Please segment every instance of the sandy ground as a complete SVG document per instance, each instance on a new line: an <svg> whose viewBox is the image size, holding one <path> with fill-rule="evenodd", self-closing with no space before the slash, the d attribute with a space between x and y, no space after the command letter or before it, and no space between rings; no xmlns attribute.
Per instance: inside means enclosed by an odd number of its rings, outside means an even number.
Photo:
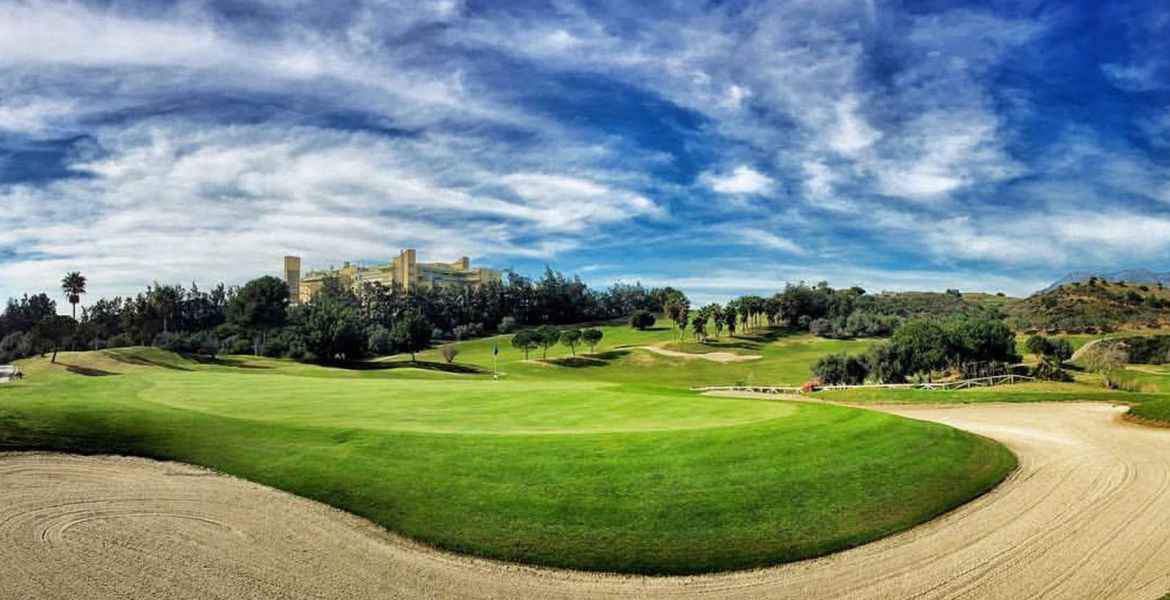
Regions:
<svg viewBox="0 0 1170 600"><path fill-rule="evenodd" d="M1157 599L1170 587L1170 432L1121 422L1119 408L1103 404L1020 404L886 408L909 417L946 423L1001 440L1019 455L1022 467L995 491L935 521L871 544L824 558L754 571L684 578L644 578L569 572L502 564L427 549L337 510L258 485L188 466L137 459L36 454L0 454L0 598L679 598L1028 598Z"/></svg>
<svg viewBox="0 0 1170 600"><path fill-rule="evenodd" d="M726 363L752 361L761 359L762 355L744 355L727 352L719 351L703 353L692 353L682 352L656 346L636 346L636 348L644 349L659 355L685 359L704 360L721 363Z"/></svg>

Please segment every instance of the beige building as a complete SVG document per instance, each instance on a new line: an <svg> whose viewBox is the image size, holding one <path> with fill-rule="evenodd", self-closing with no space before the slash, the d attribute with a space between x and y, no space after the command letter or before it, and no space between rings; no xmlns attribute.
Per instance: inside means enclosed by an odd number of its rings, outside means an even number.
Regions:
<svg viewBox="0 0 1170 600"><path fill-rule="evenodd" d="M306 302L321 288L325 279L335 277L344 285L357 289L366 283L379 283L388 287L397 285L406 290L418 288L476 286L491 282L501 282L500 271L489 268L472 268L468 257L463 257L451 263L418 263L415 249L404 249L390 263L366 266L345 262L340 269L316 270L302 274L300 256L286 256L284 260L284 277L289 289L290 299L293 303Z"/></svg>

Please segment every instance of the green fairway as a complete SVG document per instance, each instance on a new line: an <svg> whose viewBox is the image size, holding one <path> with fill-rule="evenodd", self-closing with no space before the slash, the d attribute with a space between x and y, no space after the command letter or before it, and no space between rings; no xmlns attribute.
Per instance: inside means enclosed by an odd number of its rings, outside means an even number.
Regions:
<svg viewBox="0 0 1170 600"><path fill-rule="evenodd" d="M763 355L758 363L717 364L697 359L675 359L615 346L645 343L670 331L624 333L609 327L599 366L558 366L525 361L509 346L500 364L507 377L449 373L440 365L369 370L331 369L283 361L234 357L204 365L147 348L101 353L62 353L58 367L41 358L21 363L29 378L0 388L0 449L38 449L131 454L201 464L328 503L374 520L390 529L443 548L501 559L582 569L661 574L696 573L758 566L824 554L910 527L983 493L1014 467L1014 457L999 444L943 426L862 410L822 405L704 397L685 390L685 385L745 376L793 381L806 378L810 355L861 342L833 342L804 336L736 340L720 350ZM459 360L490 367L493 339L465 343Z"/></svg>

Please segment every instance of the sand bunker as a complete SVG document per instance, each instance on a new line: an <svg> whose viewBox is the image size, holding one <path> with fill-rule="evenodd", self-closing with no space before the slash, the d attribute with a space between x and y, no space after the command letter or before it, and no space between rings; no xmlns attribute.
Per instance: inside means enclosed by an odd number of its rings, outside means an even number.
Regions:
<svg viewBox="0 0 1170 600"><path fill-rule="evenodd" d="M724 352L720 351L704 353L692 353L682 352L656 346L637 346L636 348L647 350L656 354L677 358L697 360L705 360L715 362L726 363L752 361L761 359L762 355L742 355L729 352Z"/></svg>
<svg viewBox="0 0 1170 600"><path fill-rule="evenodd" d="M682 598L1034 598L1159 599L1170 585L1170 432L1123 423L1117 407L1088 403L886 408L907 417L945 423L1003 441L1020 456L1020 469L995 491L939 519L890 538L824 558L753 571L696 577L654 578L591 574L503 564L430 550L340 511L262 486L188 466L139 459L38 454L0 454L0 598Z"/></svg>

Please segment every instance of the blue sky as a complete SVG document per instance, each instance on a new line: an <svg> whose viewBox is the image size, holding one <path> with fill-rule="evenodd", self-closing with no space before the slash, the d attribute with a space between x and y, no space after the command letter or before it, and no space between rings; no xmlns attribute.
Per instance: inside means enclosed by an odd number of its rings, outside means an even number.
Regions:
<svg viewBox="0 0 1170 600"><path fill-rule="evenodd" d="M1170 266L1170 5L1142 0L1108 2L804 0L765 2L492 1L26 2L0 0L0 297L55 288L64 271L83 270L94 296L130 293L151 282L237 282L278 270L284 253L301 254L308 266L386 259L401 247L418 247L422 259L448 260L466 254L479 263L536 273L546 263L600 285L619 280L678 285L700 300L771 291L801 279L880 290L962 288L1027 294L1070 270Z"/></svg>

